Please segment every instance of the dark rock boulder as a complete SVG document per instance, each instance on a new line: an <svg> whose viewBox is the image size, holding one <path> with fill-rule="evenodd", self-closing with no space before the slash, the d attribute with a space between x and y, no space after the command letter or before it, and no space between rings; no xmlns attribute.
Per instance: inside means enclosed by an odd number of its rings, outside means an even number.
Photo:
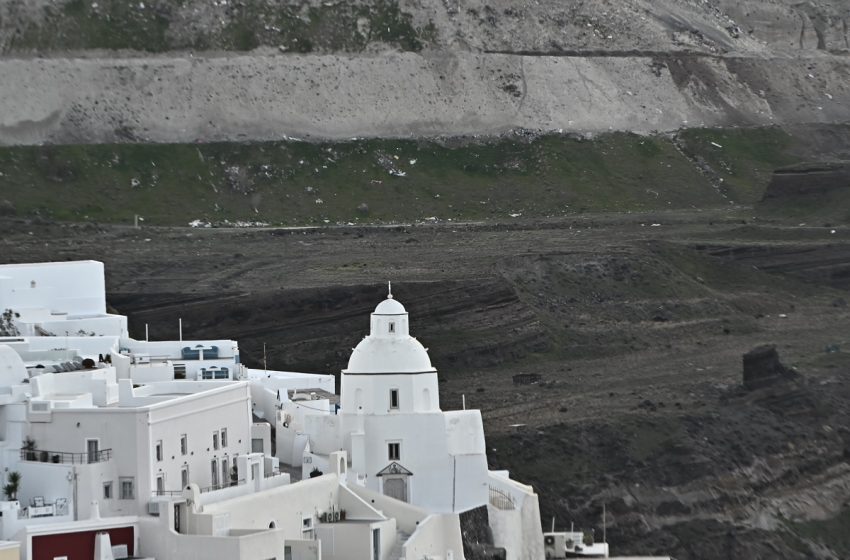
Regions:
<svg viewBox="0 0 850 560"><path fill-rule="evenodd" d="M514 385L527 385L536 384L541 381L541 376L538 374L529 373L531 374L519 374L513 375L512 380Z"/></svg>
<svg viewBox="0 0 850 560"><path fill-rule="evenodd" d="M770 386L778 382L796 380L799 376L796 372L786 367L780 362L778 353L774 345L763 345L753 349L743 355L743 385L748 390L754 390Z"/></svg>

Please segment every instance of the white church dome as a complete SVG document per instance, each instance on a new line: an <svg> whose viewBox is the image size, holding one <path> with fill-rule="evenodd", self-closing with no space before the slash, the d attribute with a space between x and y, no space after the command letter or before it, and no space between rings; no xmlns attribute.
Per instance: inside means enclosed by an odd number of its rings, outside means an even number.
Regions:
<svg viewBox="0 0 850 560"><path fill-rule="evenodd" d="M418 373L435 371L431 363L426 349L414 338L409 335L408 315L403 305L394 299L391 292L385 300L378 304L371 316L371 325L370 334L361 341L353 351L344 374L355 374Z"/></svg>
<svg viewBox="0 0 850 560"><path fill-rule="evenodd" d="M406 315L407 313L405 307L397 300L389 297L377 305L373 313L377 315Z"/></svg>
<svg viewBox="0 0 850 560"><path fill-rule="evenodd" d="M435 371L426 350L416 339L409 336L392 339L367 336L357 346L352 353L345 373L417 373Z"/></svg>

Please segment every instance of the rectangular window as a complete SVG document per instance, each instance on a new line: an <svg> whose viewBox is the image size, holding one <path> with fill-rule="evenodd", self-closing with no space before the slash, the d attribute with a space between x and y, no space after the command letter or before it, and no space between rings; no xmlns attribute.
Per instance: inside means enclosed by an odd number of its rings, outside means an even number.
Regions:
<svg viewBox="0 0 850 560"><path fill-rule="evenodd" d="M262 438L252 438L251 443L251 453L264 453L264 443Z"/></svg>
<svg viewBox="0 0 850 560"><path fill-rule="evenodd" d="M188 453L188 439L186 434L182 434L181 437L180 441L180 445L181 455L187 455Z"/></svg>
<svg viewBox="0 0 850 560"><path fill-rule="evenodd" d="M112 497L112 481L108 481L103 484L103 498L106 499L111 499Z"/></svg>
<svg viewBox="0 0 850 560"><path fill-rule="evenodd" d="M134 485L134 477L119 477L120 491L120 499L130 500L135 498Z"/></svg>
<svg viewBox="0 0 850 560"><path fill-rule="evenodd" d="M396 333L395 332L395 323L393 322L389 322L389 327L388 329L390 334Z"/></svg>
<svg viewBox="0 0 850 560"><path fill-rule="evenodd" d="M313 518L310 516L303 516L302 519L302 539L312 540L314 536L314 531Z"/></svg>
<svg viewBox="0 0 850 560"><path fill-rule="evenodd" d="M214 487L218 487L219 483L218 476L218 466L217 462L214 458L211 462L211 485Z"/></svg>
<svg viewBox="0 0 850 560"><path fill-rule="evenodd" d="M227 429L223 427L220 431L220 436L221 446L222 448L227 447Z"/></svg>
<svg viewBox="0 0 850 560"><path fill-rule="evenodd" d="M396 461L400 460L400 442L393 442L388 444L388 459L392 461Z"/></svg>
<svg viewBox="0 0 850 560"><path fill-rule="evenodd" d="M230 485L229 464L228 460L225 456L221 463L221 473L222 485L226 486Z"/></svg>
<svg viewBox="0 0 850 560"><path fill-rule="evenodd" d="M219 449L219 433L214 431L213 436L213 447L214 451Z"/></svg>
<svg viewBox="0 0 850 560"><path fill-rule="evenodd" d="M158 462L163 460L163 445L161 440L157 441L155 449L156 461L159 461Z"/></svg>
<svg viewBox="0 0 850 560"><path fill-rule="evenodd" d="M390 389L390 409L399 409L399 389Z"/></svg>
<svg viewBox="0 0 850 560"><path fill-rule="evenodd" d="M158 475L156 479L156 489L157 495L163 495L165 490L165 488L164 475Z"/></svg>
<svg viewBox="0 0 850 560"><path fill-rule="evenodd" d="M183 466L181 470L181 489L187 488L189 484L189 471L188 466Z"/></svg>

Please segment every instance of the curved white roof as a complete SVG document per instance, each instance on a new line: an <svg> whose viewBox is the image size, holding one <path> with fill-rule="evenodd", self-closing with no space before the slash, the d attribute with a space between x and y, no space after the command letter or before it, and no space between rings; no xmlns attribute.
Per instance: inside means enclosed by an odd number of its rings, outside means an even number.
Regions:
<svg viewBox="0 0 850 560"><path fill-rule="evenodd" d="M410 373L431 372L435 371L431 363L426 349L414 338L409 336L407 311L404 306L389 294L387 298L379 303L372 314L370 335L364 338L353 351L345 373L356 374L371 374Z"/></svg>
<svg viewBox="0 0 850 560"><path fill-rule="evenodd" d="M26 366L19 354L8 345L0 344L0 387L9 387L13 385L22 383L22 381L28 377Z"/></svg>
<svg viewBox="0 0 850 560"><path fill-rule="evenodd" d="M427 352L420 342L410 336L394 338L382 338L367 336L357 346L352 353L345 373L414 373L434 371Z"/></svg>
<svg viewBox="0 0 850 560"><path fill-rule="evenodd" d="M390 296L379 303L376 307L373 313L379 315L401 315L407 313L405 308L399 301L394 299Z"/></svg>

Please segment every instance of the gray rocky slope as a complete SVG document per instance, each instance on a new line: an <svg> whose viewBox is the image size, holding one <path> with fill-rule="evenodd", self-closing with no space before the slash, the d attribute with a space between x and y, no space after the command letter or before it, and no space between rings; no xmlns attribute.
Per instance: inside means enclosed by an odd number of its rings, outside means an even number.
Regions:
<svg viewBox="0 0 850 560"><path fill-rule="evenodd" d="M847 34L850 6L842 0L800 3L784 0L737 2L729 0L595 1L413 0L396 3L384 0L348 3L196 1L139 3L0 0L0 144L132 141L157 142L369 136L400 137L491 134L514 128L592 132L612 130L667 131L685 127L848 122L850 98L850 41Z"/></svg>

